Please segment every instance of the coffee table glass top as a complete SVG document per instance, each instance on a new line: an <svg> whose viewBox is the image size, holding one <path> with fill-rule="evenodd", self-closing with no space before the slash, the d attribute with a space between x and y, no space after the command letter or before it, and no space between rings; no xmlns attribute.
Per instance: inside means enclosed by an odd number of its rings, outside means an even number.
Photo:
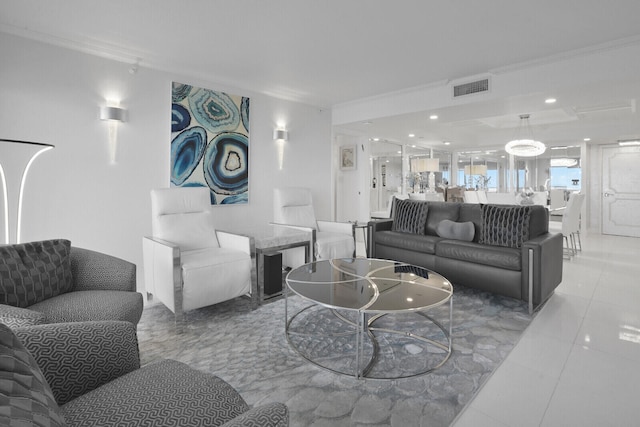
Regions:
<svg viewBox="0 0 640 427"><path fill-rule="evenodd" d="M303 265L291 271L286 278L288 288L301 297L331 308L383 313L388 312L415 311L437 306L449 301L453 292L452 284L441 275L427 269L399 262L375 259L357 258L353 259L339 259L318 261Z"/></svg>

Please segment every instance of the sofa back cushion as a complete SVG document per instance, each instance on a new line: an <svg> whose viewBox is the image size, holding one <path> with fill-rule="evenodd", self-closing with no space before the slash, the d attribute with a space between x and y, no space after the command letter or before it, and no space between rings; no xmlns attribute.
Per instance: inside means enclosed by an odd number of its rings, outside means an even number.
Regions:
<svg viewBox="0 0 640 427"><path fill-rule="evenodd" d="M458 221L460 207L460 203L442 202L422 202L429 205L429 207L426 228L426 234L431 235L438 236L437 230L436 230L440 222L444 220Z"/></svg>
<svg viewBox="0 0 640 427"><path fill-rule="evenodd" d="M10 245L0 247L0 303L18 307L26 307L71 290L73 285L70 258L70 240L58 239Z"/></svg>
<svg viewBox="0 0 640 427"><path fill-rule="evenodd" d="M481 204L477 204L461 203L460 206L459 213L458 222L472 222L474 226L474 235L473 242L478 243L480 239L482 227L482 217Z"/></svg>
<svg viewBox="0 0 640 427"><path fill-rule="evenodd" d="M393 220L392 231L407 233L419 234L421 235L425 234L425 225L428 213L428 204L423 202L408 199L406 200L396 200L393 212L394 217Z"/></svg>
<svg viewBox="0 0 640 427"><path fill-rule="evenodd" d="M62 426L66 425L52 392L44 376L31 355L8 327L0 323L0 406L4 408L0 413L0 425Z"/></svg>
<svg viewBox="0 0 640 427"><path fill-rule="evenodd" d="M514 248L520 248L524 241L529 240L530 230L531 206L503 205L492 205L488 204L481 207L482 215L482 228L481 232L480 243L484 244Z"/></svg>

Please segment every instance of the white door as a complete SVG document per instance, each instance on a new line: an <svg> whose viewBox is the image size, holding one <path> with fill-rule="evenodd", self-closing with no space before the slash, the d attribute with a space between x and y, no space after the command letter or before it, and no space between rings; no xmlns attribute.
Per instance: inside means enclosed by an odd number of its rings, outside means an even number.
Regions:
<svg viewBox="0 0 640 427"><path fill-rule="evenodd" d="M602 187L603 191L602 198L602 234L609 234L634 237L640 237L640 147L602 147Z"/></svg>

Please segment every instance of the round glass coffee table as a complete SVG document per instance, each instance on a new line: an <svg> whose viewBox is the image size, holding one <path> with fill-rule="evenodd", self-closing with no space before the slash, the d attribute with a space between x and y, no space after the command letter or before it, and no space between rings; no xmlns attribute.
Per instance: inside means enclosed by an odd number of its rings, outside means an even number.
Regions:
<svg viewBox="0 0 640 427"><path fill-rule="evenodd" d="M288 342L304 358L322 368L361 379L399 379L425 374L443 365L451 355L451 346L453 287L446 278L425 268L388 260L356 258L327 260L309 263L290 271L286 278L287 288L285 294L285 330ZM289 295L292 291L311 304L297 309L289 319ZM447 316L448 328L436 319Z"/></svg>

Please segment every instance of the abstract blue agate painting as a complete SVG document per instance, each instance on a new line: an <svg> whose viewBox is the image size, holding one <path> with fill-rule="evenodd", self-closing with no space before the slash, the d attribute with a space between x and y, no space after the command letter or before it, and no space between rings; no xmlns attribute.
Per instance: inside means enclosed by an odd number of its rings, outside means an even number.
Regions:
<svg viewBox="0 0 640 427"><path fill-rule="evenodd" d="M249 121L250 98L248 98L174 82L172 86L171 139L171 186L201 186L210 188L211 203L223 205L248 203Z"/></svg>

